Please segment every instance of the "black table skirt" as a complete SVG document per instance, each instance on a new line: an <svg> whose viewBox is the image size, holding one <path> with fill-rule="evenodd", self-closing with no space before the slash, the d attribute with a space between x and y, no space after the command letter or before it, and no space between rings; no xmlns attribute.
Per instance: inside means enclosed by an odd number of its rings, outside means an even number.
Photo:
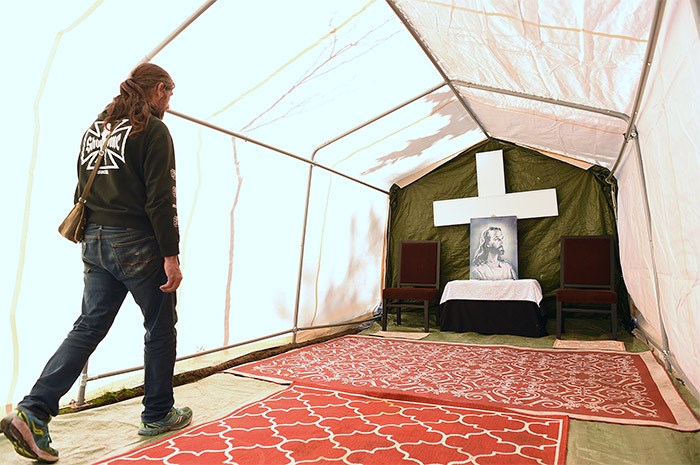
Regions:
<svg viewBox="0 0 700 465"><path fill-rule="evenodd" d="M532 337L547 336L546 323L546 316L542 315L540 307L532 301L495 301L473 300L449 300L440 306L440 327L443 331L466 332L475 332L483 334L502 334Z"/></svg>

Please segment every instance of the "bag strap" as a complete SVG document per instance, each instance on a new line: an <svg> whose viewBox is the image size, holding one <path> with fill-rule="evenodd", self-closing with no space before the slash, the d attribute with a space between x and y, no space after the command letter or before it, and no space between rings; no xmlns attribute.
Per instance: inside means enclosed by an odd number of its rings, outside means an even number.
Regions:
<svg viewBox="0 0 700 465"><path fill-rule="evenodd" d="M95 179L100 166L103 159L108 142L114 131L114 126L113 126L106 138L99 151L94 165L93 170L83 190L77 202L85 204L93 183Z"/></svg>

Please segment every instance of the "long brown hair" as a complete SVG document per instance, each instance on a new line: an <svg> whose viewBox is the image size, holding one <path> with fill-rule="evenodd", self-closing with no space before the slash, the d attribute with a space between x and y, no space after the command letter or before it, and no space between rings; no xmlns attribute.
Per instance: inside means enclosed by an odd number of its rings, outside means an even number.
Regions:
<svg viewBox="0 0 700 465"><path fill-rule="evenodd" d="M132 126L131 137L143 130L153 112L150 102L151 97L157 85L162 83L168 88L174 88L174 83L169 74L163 68L151 63L140 63L131 73L129 77L120 86L120 92L105 109L106 113L104 125L128 118Z"/></svg>

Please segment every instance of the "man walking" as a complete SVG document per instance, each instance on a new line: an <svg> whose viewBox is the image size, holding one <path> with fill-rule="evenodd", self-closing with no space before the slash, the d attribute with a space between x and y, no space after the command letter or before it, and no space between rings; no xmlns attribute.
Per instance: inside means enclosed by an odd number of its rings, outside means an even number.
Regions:
<svg viewBox="0 0 700 465"><path fill-rule="evenodd" d="M174 148L169 130L162 120L175 86L169 74L157 65L144 63L137 66L120 86L120 92L84 133L78 160L78 184L74 201L78 199L93 168L99 150L105 147L103 160L86 203L87 223L82 244L82 258L84 265L84 288L81 314L63 342L49 361L28 395L19 403L15 411L0 421L0 427L19 455L44 462L58 461L58 451L51 447L48 426L50 419L58 414L60 398L68 392L90 356L108 332L127 294L131 293L144 317L144 395L139 434L150 436L186 427L193 420L190 408L174 408L173 378L176 355L176 292L183 278L179 264L179 235L176 201L176 178Z"/></svg>

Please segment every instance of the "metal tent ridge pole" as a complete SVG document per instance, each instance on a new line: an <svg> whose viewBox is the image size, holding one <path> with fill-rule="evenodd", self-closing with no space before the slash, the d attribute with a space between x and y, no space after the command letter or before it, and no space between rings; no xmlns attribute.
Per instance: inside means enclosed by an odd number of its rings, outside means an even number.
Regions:
<svg viewBox="0 0 700 465"><path fill-rule="evenodd" d="M206 11L210 7L218 0L209 0L201 6L186 20L179 26L165 39L150 52L145 56L142 62L149 62L173 40Z"/></svg>
<svg viewBox="0 0 700 465"><path fill-rule="evenodd" d="M537 101L551 104L557 106L562 106L612 117L620 119L626 122L630 122L630 117L623 113L612 110L604 109L576 103L545 97L514 91L488 86L460 80L453 80L456 85L494 93L512 96L524 99Z"/></svg>
<svg viewBox="0 0 700 465"><path fill-rule="evenodd" d="M431 94L447 84L441 83L410 99L405 101L386 111L337 136L321 144L313 151L311 160L315 160L316 154L322 149L355 132L393 113L426 96Z"/></svg>
<svg viewBox="0 0 700 465"><path fill-rule="evenodd" d="M422 50L426 56L431 62L437 71L442 77L446 85L450 88L465 110L487 138L492 138L475 113L457 90L436 59L421 37L417 33L397 6L393 0L386 0L387 3Z"/></svg>

